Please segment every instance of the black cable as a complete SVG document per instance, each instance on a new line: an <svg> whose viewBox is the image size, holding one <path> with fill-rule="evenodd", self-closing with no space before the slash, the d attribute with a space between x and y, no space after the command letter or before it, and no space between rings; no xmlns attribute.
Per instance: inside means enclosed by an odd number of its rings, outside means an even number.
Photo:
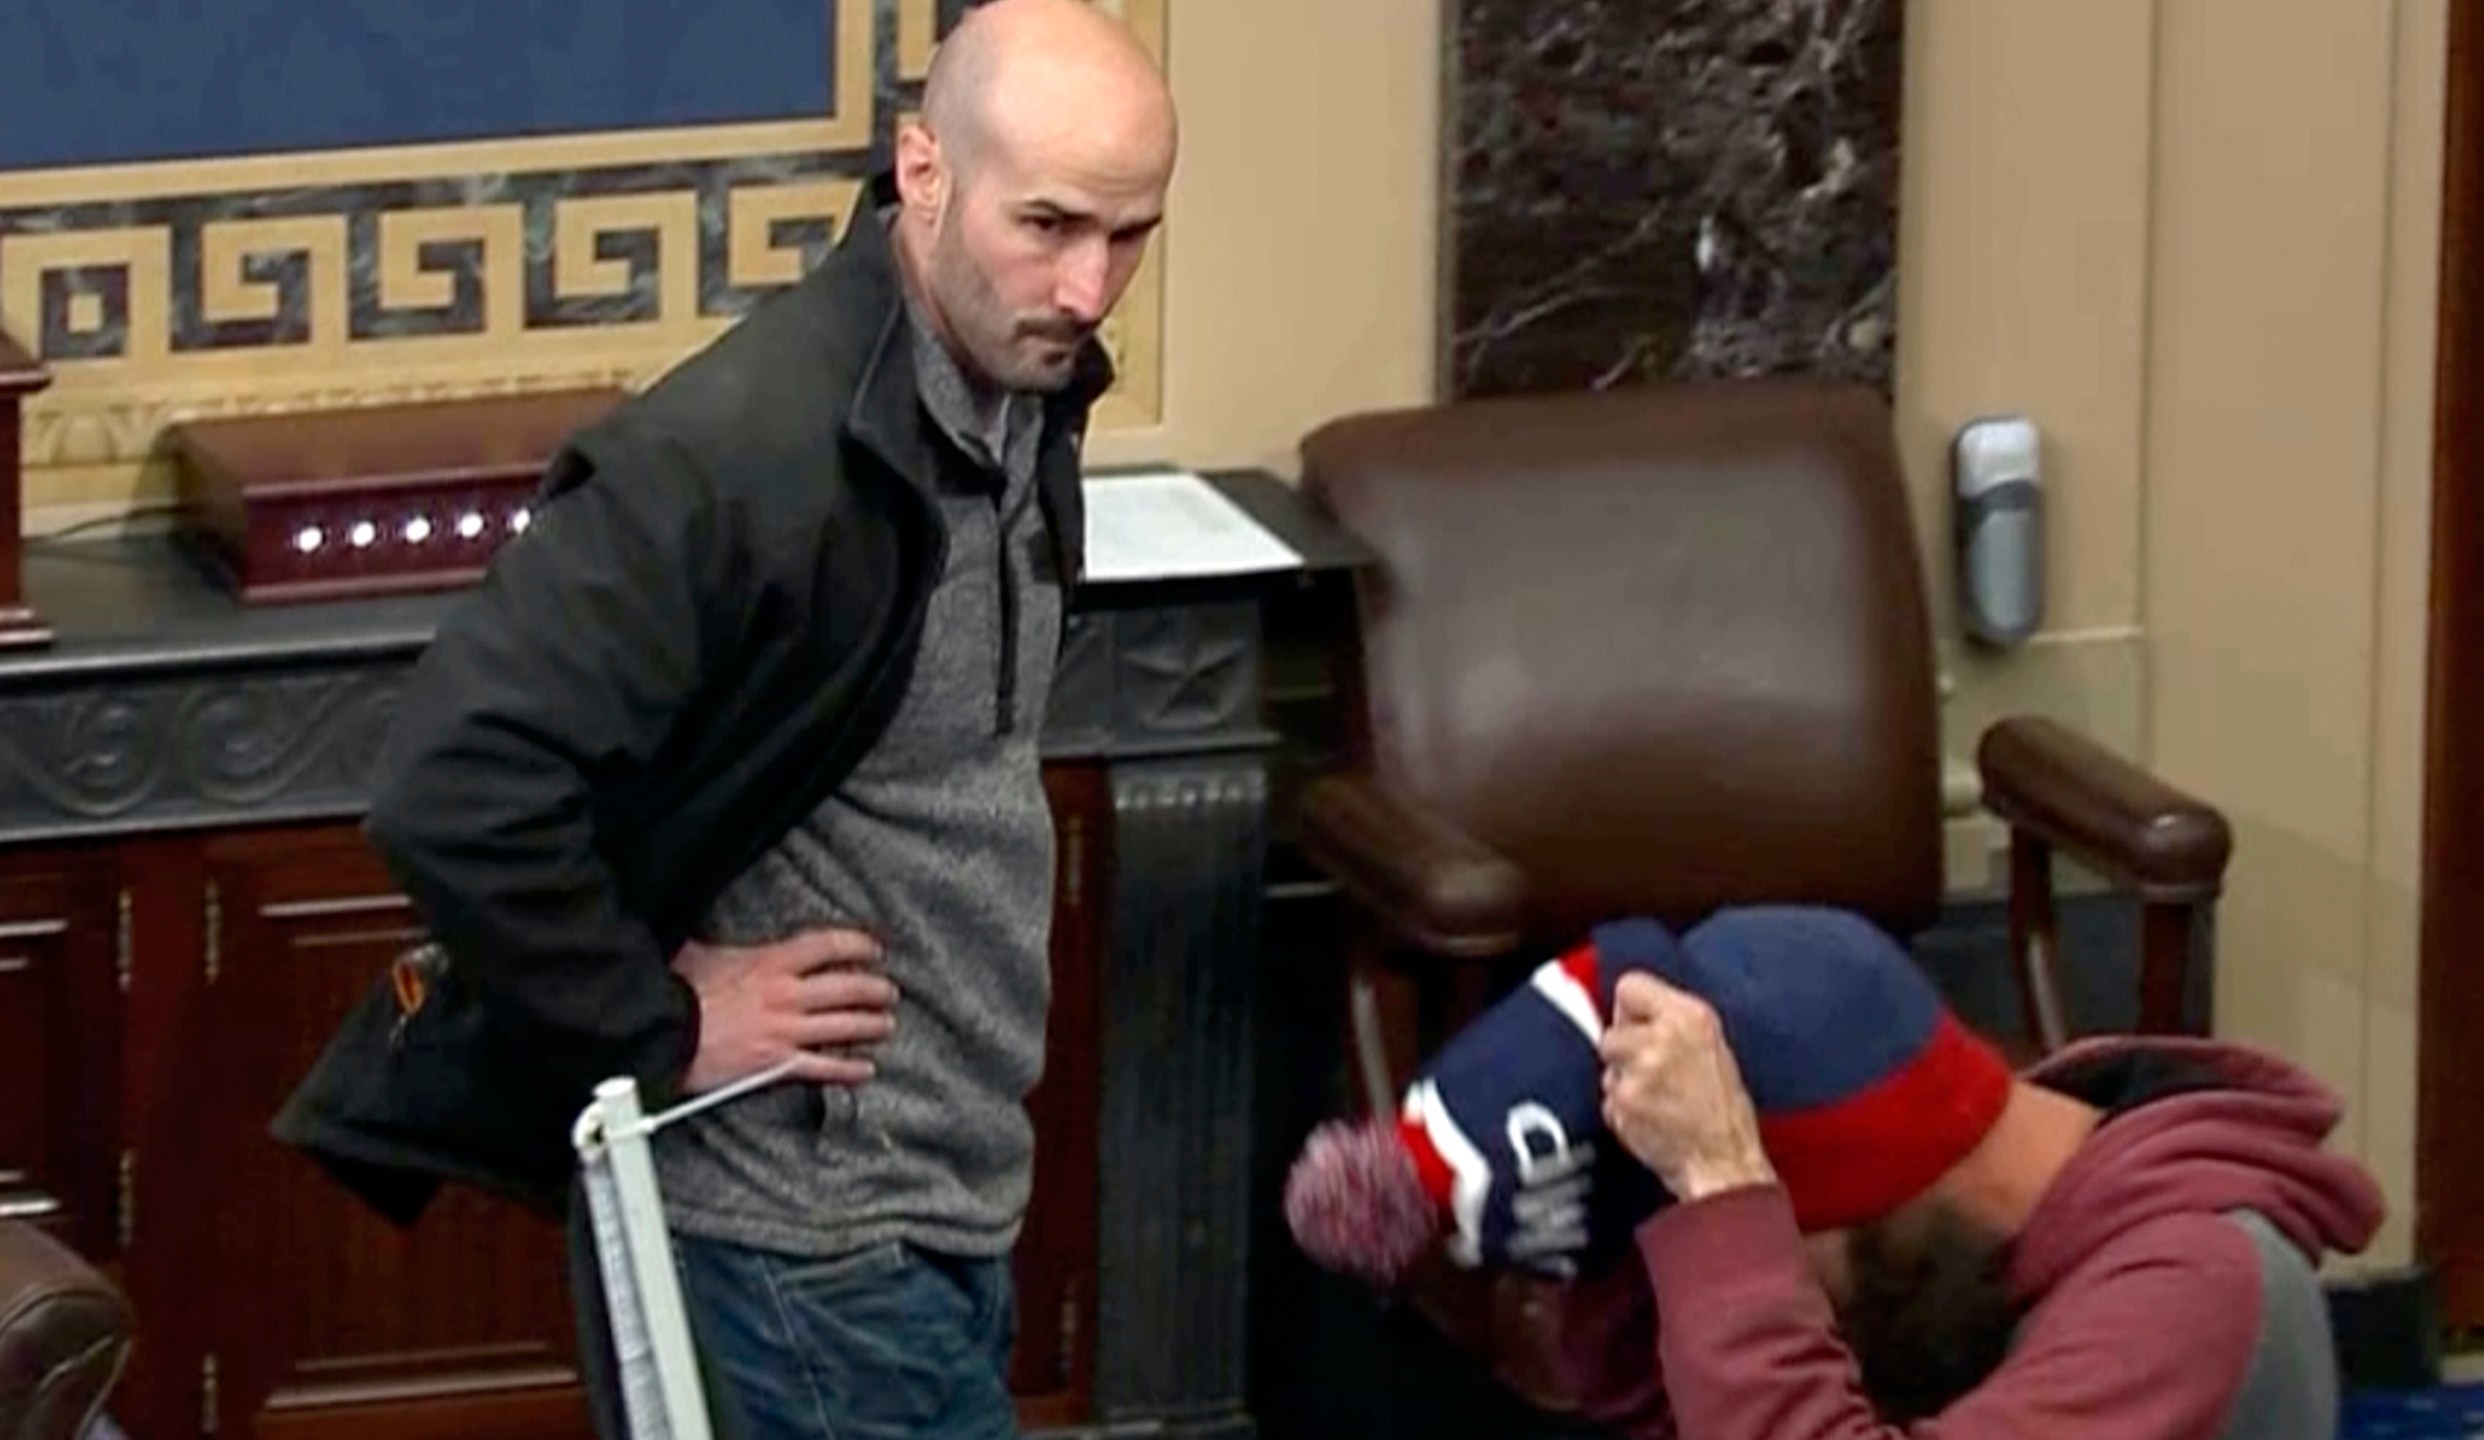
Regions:
<svg viewBox="0 0 2484 1440"><path fill-rule="evenodd" d="M133 521L163 516L179 515L184 507L175 501L135 507L126 512L98 517L38 535L25 537L22 543L25 548L33 549L68 540L99 529L127 524Z"/></svg>

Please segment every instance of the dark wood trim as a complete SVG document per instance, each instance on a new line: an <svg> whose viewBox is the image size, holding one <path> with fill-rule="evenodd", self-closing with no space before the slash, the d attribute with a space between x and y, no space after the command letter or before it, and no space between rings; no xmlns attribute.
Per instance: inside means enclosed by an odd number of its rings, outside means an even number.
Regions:
<svg viewBox="0 0 2484 1440"><path fill-rule="evenodd" d="M50 645L53 634L44 620L22 602L21 567L23 406L27 398L47 388L51 381L50 373L38 360L4 333L0 333L0 650Z"/></svg>
<svg viewBox="0 0 2484 1440"><path fill-rule="evenodd" d="M1100 1090L1101 965L1112 860L1113 803L1109 773L1103 764L1046 764L1042 777L1056 829L1055 895L1050 950L1053 989L1047 1029L1045 1073L1027 1102L1035 1132L1035 1187L1013 1262L1019 1320L1009 1376L1021 1430L1075 1427L1094 1418L1099 1248Z"/></svg>
<svg viewBox="0 0 2484 1440"><path fill-rule="evenodd" d="M2454 1327L2484 1324L2484 1103L2484 951L2484 712L2484 500L2484 0L2452 0L2449 32L2432 535L2419 1012L2417 1247L2440 1275L2443 1318Z"/></svg>

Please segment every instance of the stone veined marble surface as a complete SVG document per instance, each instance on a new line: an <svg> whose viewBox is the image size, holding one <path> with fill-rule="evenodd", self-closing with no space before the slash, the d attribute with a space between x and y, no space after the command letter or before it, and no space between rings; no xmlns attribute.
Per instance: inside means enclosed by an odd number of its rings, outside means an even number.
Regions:
<svg viewBox="0 0 2484 1440"><path fill-rule="evenodd" d="M1860 378L1887 390L1893 357L1902 0L1452 0L1449 29L1445 263L1449 266L1443 388L1454 396L1603 387L1640 380L1796 372Z"/></svg>

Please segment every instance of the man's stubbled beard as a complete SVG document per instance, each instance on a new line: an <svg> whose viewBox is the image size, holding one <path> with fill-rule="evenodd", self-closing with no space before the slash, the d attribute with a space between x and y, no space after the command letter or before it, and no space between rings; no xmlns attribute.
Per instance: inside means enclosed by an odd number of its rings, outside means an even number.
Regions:
<svg viewBox="0 0 2484 1440"><path fill-rule="evenodd" d="M1848 1296L1837 1307L1839 1329L1860 1367L1863 1389L1885 1420L1902 1425L1938 1414L1986 1380L2005 1358L2021 1313L2005 1285L2006 1244L1938 1205L1921 1222L1900 1228L1885 1222L1859 1227L1848 1238Z"/></svg>

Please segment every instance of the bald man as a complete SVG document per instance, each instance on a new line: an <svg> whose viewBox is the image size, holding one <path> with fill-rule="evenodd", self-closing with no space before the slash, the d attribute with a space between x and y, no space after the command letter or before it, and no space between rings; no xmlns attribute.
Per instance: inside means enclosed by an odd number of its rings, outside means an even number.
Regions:
<svg viewBox="0 0 2484 1440"><path fill-rule="evenodd" d="M279 1127L398 1215L422 1204L425 1177L454 1176L557 1202L570 1180L566 1127L601 1078L634 1075L652 1110L779 1067L784 1078L660 1132L658 1168L709 1376L729 1422L754 1437L1009 1435L1010 1257L1029 1197L1032 1137L1024 1099L1043 1071L1054 850L1037 749L1069 591L1081 571L1080 440L1111 367L1095 338L1159 224L1176 151L1174 106L1156 66L1119 23L1075 0L998 0L969 13L939 48L922 105L825 264L565 448L535 519L441 627L399 704L367 827L440 947L383 1015L357 1017ZM590 1370L604 1348L587 1304Z"/></svg>

